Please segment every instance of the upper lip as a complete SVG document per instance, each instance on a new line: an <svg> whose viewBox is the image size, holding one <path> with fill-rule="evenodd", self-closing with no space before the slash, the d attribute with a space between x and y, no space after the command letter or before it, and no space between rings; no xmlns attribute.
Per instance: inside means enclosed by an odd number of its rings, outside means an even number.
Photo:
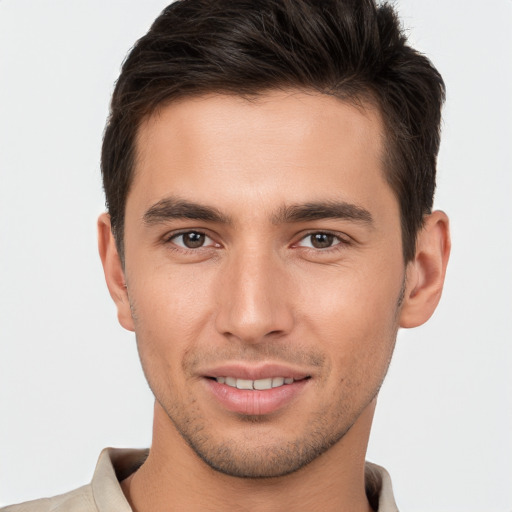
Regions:
<svg viewBox="0 0 512 512"><path fill-rule="evenodd" d="M303 379L310 376L308 372L285 365L277 363L268 363L256 365L250 365L246 363L230 363L221 365L208 369L201 373L206 377L214 378L223 377L232 377L250 380L257 380L276 377L292 378L296 380Z"/></svg>

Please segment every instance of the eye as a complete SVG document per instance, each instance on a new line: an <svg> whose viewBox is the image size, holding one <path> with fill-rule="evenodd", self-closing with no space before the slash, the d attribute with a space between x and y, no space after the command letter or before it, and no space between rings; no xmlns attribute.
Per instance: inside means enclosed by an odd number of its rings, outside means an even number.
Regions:
<svg viewBox="0 0 512 512"><path fill-rule="evenodd" d="M204 233L197 231L187 231L189 232L184 232L173 235L170 239L174 244L180 247L187 249L195 249L214 244L213 240Z"/></svg>
<svg viewBox="0 0 512 512"><path fill-rule="evenodd" d="M314 232L316 233L311 233L301 239L297 245L303 247L307 247L317 249L327 249L331 247L335 246L343 242L340 237L330 233L322 232Z"/></svg>

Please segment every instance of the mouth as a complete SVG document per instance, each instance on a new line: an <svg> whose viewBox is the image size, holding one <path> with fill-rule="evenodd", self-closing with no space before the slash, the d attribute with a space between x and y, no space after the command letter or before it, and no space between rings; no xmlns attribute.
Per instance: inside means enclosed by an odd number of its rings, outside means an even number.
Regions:
<svg viewBox="0 0 512 512"><path fill-rule="evenodd" d="M309 386L312 376L304 372L291 369L284 366L271 364L258 367L252 367L244 365L228 365L203 373L210 396L221 409L244 415L258 416L267 415L282 410L298 399Z"/></svg>
<svg viewBox="0 0 512 512"><path fill-rule="evenodd" d="M306 376L301 378L285 377L279 376L275 377L271 377L253 380L228 376L223 377L209 377L219 383L241 390L252 390L263 391L281 387L287 385L293 384L295 382L305 380L310 378L310 376Z"/></svg>

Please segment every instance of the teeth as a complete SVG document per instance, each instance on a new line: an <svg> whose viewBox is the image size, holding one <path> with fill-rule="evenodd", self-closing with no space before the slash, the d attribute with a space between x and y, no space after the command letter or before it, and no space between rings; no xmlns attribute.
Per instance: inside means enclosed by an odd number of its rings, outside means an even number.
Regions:
<svg viewBox="0 0 512 512"><path fill-rule="evenodd" d="M264 390L271 389L272 387L272 378L269 378L265 379L255 380L253 385L254 389L259 390Z"/></svg>
<svg viewBox="0 0 512 512"><path fill-rule="evenodd" d="M282 386L284 384L284 380L286 380L282 377L274 377L272 380L272 386L273 388Z"/></svg>
<svg viewBox="0 0 512 512"><path fill-rule="evenodd" d="M266 390L293 383L295 379L291 378L277 377L255 380L243 379L239 379L232 377L217 377L216 380L219 383L228 385L228 386L243 390Z"/></svg>
<svg viewBox="0 0 512 512"><path fill-rule="evenodd" d="M236 381L236 387L239 389L250 390L254 389L253 386L253 382L252 380L238 379Z"/></svg>
<svg viewBox="0 0 512 512"><path fill-rule="evenodd" d="M237 379L232 377L226 377L225 380L225 384L232 387L236 387L236 383Z"/></svg>

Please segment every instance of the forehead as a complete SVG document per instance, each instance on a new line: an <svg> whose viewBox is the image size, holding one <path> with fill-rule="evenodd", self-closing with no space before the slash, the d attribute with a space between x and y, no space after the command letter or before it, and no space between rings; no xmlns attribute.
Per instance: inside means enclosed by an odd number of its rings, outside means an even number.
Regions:
<svg viewBox="0 0 512 512"><path fill-rule="evenodd" d="M377 194L390 193L383 171L383 124L378 110L369 103L358 106L324 94L293 90L289 91L273 91L250 98L224 94L214 94L182 99L163 106L141 124L137 137L135 173L127 204L135 194L146 206L168 196L190 197L228 207L233 204L259 200L260 206L329 199L338 200L353 199L344 195L357 195L359 202L369 200Z"/></svg>

